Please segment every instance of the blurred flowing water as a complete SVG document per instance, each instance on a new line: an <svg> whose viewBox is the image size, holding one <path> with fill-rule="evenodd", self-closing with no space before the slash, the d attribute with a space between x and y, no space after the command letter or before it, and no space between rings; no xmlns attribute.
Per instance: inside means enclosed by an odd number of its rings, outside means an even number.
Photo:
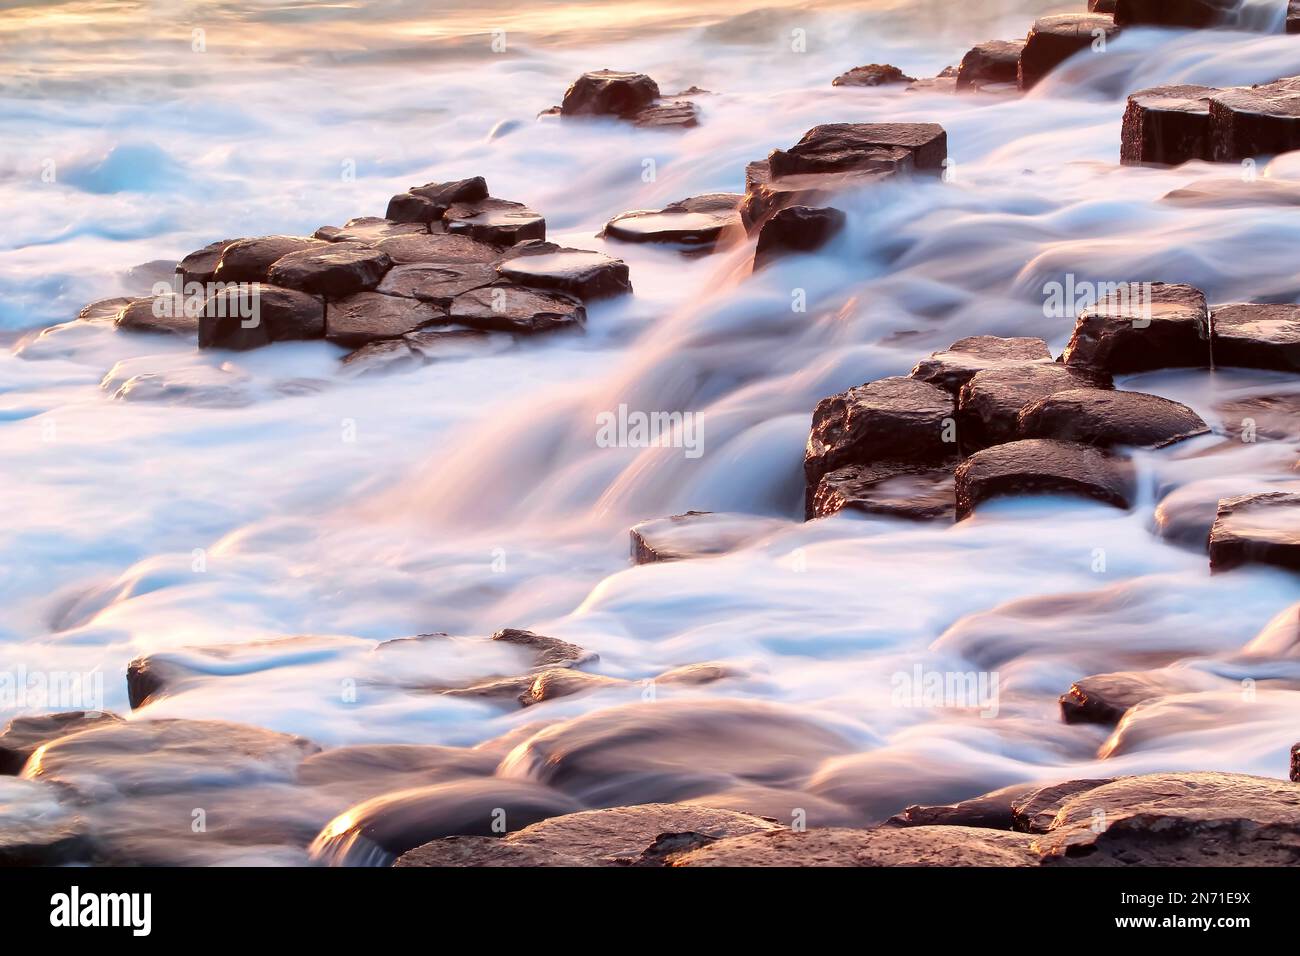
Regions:
<svg viewBox="0 0 1300 956"><path fill-rule="evenodd" d="M484 174L494 195L526 202L546 215L552 240L625 258L637 294L591 307L588 330L390 377L341 378L332 345L292 342L244 355L198 353L191 344L88 330L39 356L0 355L0 450L5 466L0 667L103 672L108 708L126 712L125 664L147 651L307 634L376 640L434 631L466 636L525 626L599 652L599 673L638 680L693 661L727 661L746 677L658 695L776 701L850 736L862 752L822 775L860 774L895 803L961 798L1021 779L1215 768L1282 776L1300 715L1300 692L1237 689L1242 677L1300 677L1293 611L1269 632L1265 666L1241 665L1240 652L1300 597L1295 576L1259 567L1211 577L1204 550L1174 546L1151 533L1155 503L1172 492L1214 496L1295 485L1296 437L1238 443L1230 402L1300 392L1294 376L1234 371L1153 373L1120 382L1186 402L1223 433L1139 456L1144 496L1131 513L1067 499L999 501L956 527L845 516L802 523L802 449L817 399L883 375L905 374L918 359L968 334L1040 335L1059 351L1074 319L1044 317L1043 286L1061 280L1193 282L1213 301L1297 299L1300 215L1284 204L1209 209L1162 202L1167 192L1205 177L1240 179L1242 170L1193 163L1170 171L1116 165L1125 92L1163 83L1248 84L1300 73L1300 38L1262 32L1129 30L1100 55L1081 55L1023 99L830 87L831 78L860 63L885 62L931 77L982 39L1022 37L1036 15L1076 8L1042 2L819 3L740 10L734 3L385 3L357 5L209 2L3 4L0 183L0 326L10 334L70 320L88 300L144 292L182 254L219 238L311 230L383 211L388 196L413 184ZM828 249L750 275L751 245L697 258L594 238L608 217L709 191L742 191L744 166L821 122L936 121L948 131L951 181L894 182L843 198L850 228ZM357 665L308 655L156 702L143 715L226 718L302 734L327 745L373 741L475 744L532 721L561 721L627 703L627 690L600 691L509 713L474 700L386 690L344 704L334 689ZM1061 724L1055 697L1086 674L1175 663L1224 679L1223 690L1150 715L1140 739L1099 761L1105 728ZM702 125L685 133L536 120L584 69L644 70L666 91L701 86ZM629 525L694 508L775 518L753 545L722 557L632 568L626 555ZM891 679L917 667L998 674L999 712L896 706ZM698 414L705 453L598 446L597 416L619 408ZM160 377L174 384L168 401L114 397ZM1300 180L1300 154L1252 171L1280 182ZM1250 22L1275 23L1278 5L1262 3ZM794 289L807 294L807 312L791 311Z"/></svg>

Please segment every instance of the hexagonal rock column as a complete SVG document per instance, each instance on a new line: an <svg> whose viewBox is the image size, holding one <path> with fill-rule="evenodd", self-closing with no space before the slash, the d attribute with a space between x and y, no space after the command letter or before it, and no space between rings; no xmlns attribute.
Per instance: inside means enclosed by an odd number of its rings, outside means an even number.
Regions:
<svg viewBox="0 0 1300 956"><path fill-rule="evenodd" d="M767 264L786 255L815 251L825 245L844 228L847 218L841 210L829 207L815 208L804 206L788 206L778 211L763 224L757 243L753 267L756 271Z"/></svg>
<svg viewBox="0 0 1300 956"><path fill-rule="evenodd" d="M995 40L978 44L965 54L958 69L956 79L956 90L977 89L980 85L994 83L1017 83L1019 60L1026 41L999 41Z"/></svg>
<svg viewBox="0 0 1300 956"><path fill-rule="evenodd" d="M1219 306L1213 310L1211 330L1211 347L1215 366L1230 366L1295 372L1300 371L1300 305L1247 303Z"/></svg>
<svg viewBox="0 0 1300 956"><path fill-rule="evenodd" d="M658 210L635 210L623 213L608 222L603 231L603 237L626 242L675 244L703 250L711 249L728 233L740 234L741 218L738 207L745 197L737 194L706 194L671 203Z"/></svg>
<svg viewBox="0 0 1300 956"><path fill-rule="evenodd" d="M1120 158L1123 164L1179 165L1194 159L1210 160L1210 99L1217 91L1212 88L1190 85L1148 88L1129 95L1121 132Z"/></svg>
<svg viewBox="0 0 1300 956"><path fill-rule="evenodd" d="M1210 155L1214 161L1229 162L1257 156L1272 155L1300 149L1300 77L1292 77L1259 86L1222 89L1210 97Z"/></svg>
<svg viewBox="0 0 1300 956"><path fill-rule="evenodd" d="M1112 38L1118 33L1118 27L1110 16L1099 14L1066 14L1040 18L1036 21L1029 33L1019 61L1017 81L1022 90L1030 89L1055 68L1079 52L1090 49L1099 37Z"/></svg>
<svg viewBox="0 0 1300 956"><path fill-rule="evenodd" d="M1217 572L1232 569L1248 563L1260 563L1300 571L1300 494L1287 492L1269 492L1220 500L1217 516L1209 536L1210 571Z"/></svg>
<svg viewBox="0 0 1300 956"><path fill-rule="evenodd" d="M1193 410L1178 402L1142 392L1083 388L1059 391L1023 408L1019 415L1019 432L1023 438L1054 438L1105 446L1162 447L1209 431L1208 426Z"/></svg>
<svg viewBox="0 0 1300 956"><path fill-rule="evenodd" d="M1186 284L1152 283L1138 286L1133 294L1106 300L1080 314L1071 338L1062 355L1065 364L1119 374L1179 367L1210 367L1209 310L1202 292Z"/></svg>
<svg viewBox="0 0 1300 956"><path fill-rule="evenodd" d="M1114 0L1114 21L1121 26L1138 25L1201 28L1214 26L1225 21L1239 6L1240 0Z"/></svg>
<svg viewBox="0 0 1300 956"><path fill-rule="evenodd" d="M956 472L956 518L960 520L970 515L978 504L995 497L1011 495L1062 493L1095 499L1122 508L1129 508L1135 489L1134 471L1129 460L1089 445L1045 439L1026 439L983 449L961 463Z"/></svg>

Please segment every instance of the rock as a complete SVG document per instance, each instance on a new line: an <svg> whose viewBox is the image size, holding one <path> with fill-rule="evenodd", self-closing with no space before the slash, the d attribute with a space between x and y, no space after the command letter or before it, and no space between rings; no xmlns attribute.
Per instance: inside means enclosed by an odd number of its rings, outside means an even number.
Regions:
<svg viewBox="0 0 1300 956"><path fill-rule="evenodd" d="M587 811L552 817L499 838L445 838L404 853L394 866L515 866L519 865L566 866L661 865L664 855L653 849L668 835L683 837L681 842L691 848L729 837L777 829L779 825L760 817L728 810L662 803Z"/></svg>
<svg viewBox="0 0 1300 956"><path fill-rule="evenodd" d="M998 496L1032 494L1071 494L1095 499L1124 509L1128 508L1135 492L1135 477L1129 461L1088 445L1044 439L1027 439L998 445L979 451L961 463L956 470L956 518L960 520L970 515L978 504Z"/></svg>
<svg viewBox="0 0 1300 956"><path fill-rule="evenodd" d="M288 236L268 236L266 237L239 239L228 245L222 253L213 274L213 281L231 283L267 282L270 268L277 261L288 254L325 246L324 241L313 238Z"/></svg>
<svg viewBox="0 0 1300 956"><path fill-rule="evenodd" d="M457 835L493 837L502 825L509 831L521 829L546 818L585 809L574 799L542 785L522 780L493 777L456 781L388 793L353 806L330 822L317 836L310 848L311 859L321 864L355 866L385 866L404 853L438 838Z"/></svg>
<svg viewBox="0 0 1300 956"><path fill-rule="evenodd" d="M563 116L604 116L629 117L658 99L661 93L654 80L644 74L607 70L584 73L567 90L562 101L561 112Z"/></svg>
<svg viewBox="0 0 1300 956"><path fill-rule="evenodd" d="M796 145L787 150L776 149L768 157L768 168L772 177L814 173L835 173L851 171L895 171L901 168L939 174L947 157L945 131L937 124L910 123L862 124L839 123L816 126L807 132Z"/></svg>
<svg viewBox="0 0 1300 956"><path fill-rule="evenodd" d="M1294 782L1300 782L1300 743L1292 746L1290 764L1290 779ZM1300 32L1300 30L1290 31L1287 32ZM1288 21L1288 28L1290 25L1290 21Z"/></svg>
<svg viewBox="0 0 1300 956"><path fill-rule="evenodd" d="M448 308L455 297L459 294L491 284L498 279L497 267L491 263L453 263L437 264L424 262L393 266L375 290L385 295L404 296L432 303L442 308Z"/></svg>
<svg viewBox="0 0 1300 956"><path fill-rule="evenodd" d="M0 779L0 866L13 867L74 865L89 862L94 854L95 845L85 821L78 817L73 809L61 802L59 789L44 783L5 777Z"/></svg>
<svg viewBox="0 0 1300 956"><path fill-rule="evenodd" d="M213 281L218 262L226 249L236 241L227 239L214 242L185 256L175 267L175 272L180 275L183 285L193 282L205 285Z"/></svg>
<svg viewBox="0 0 1300 956"><path fill-rule="evenodd" d="M409 192L392 196L385 211L385 218L391 222L413 224L425 227L424 231L428 231L428 224L440 221L446 210L446 206Z"/></svg>
<svg viewBox="0 0 1300 956"><path fill-rule="evenodd" d="M932 806L913 805L888 820L888 826L910 827L921 826L959 826L1003 830L1013 830L1014 816L1013 807L1016 801L1034 793L1040 788L1035 783L1021 783L1005 787L984 795L950 805Z"/></svg>
<svg viewBox="0 0 1300 956"><path fill-rule="evenodd" d="M478 176L455 181L436 183L429 183L422 186L411 188L410 193L446 208L456 203L467 203L485 200L490 196L484 177Z"/></svg>
<svg viewBox="0 0 1300 956"><path fill-rule="evenodd" d="M121 718L110 712L69 711L31 716L19 716L11 719L0 736L0 774L7 775L19 774L27 760L37 748L56 739L106 723L120 722Z"/></svg>
<svg viewBox="0 0 1300 956"><path fill-rule="evenodd" d="M307 757L298 767L296 781L302 786L334 788L345 791L367 791L374 795L412 787L452 781L468 776L491 777L499 760L493 755L472 748L408 744L362 744L329 748Z"/></svg>
<svg viewBox="0 0 1300 956"><path fill-rule="evenodd" d="M449 234L467 236L478 241L500 246L509 246L528 239L545 240L546 222L539 214L520 203L489 198L470 203L456 203L447 208L443 218Z"/></svg>
<svg viewBox="0 0 1300 956"><path fill-rule="evenodd" d="M1300 859L1300 792L1291 782L1242 774L1197 772L1152 774L1120 778L1065 800L1049 830L1034 839L1033 846L1046 865L1245 866L1295 865Z"/></svg>
<svg viewBox="0 0 1300 956"><path fill-rule="evenodd" d="M428 230L425 224L417 222L401 222L379 217L362 217L348 220L343 227L324 226L316 231L315 237L333 242L352 242L369 243L395 235L427 234Z"/></svg>
<svg viewBox="0 0 1300 956"><path fill-rule="evenodd" d="M1080 388L1056 392L1023 408L1019 414L1019 435L1024 438L1052 438L1105 446L1162 447L1209 431L1204 421L1188 407L1172 400L1141 392Z"/></svg>
<svg viewBox="0 0 1300 956"><path fill-rule="evenodd" d="M690 511L685 513L641 522L630 529L632 561L636 564L682 560L724 554L746 546L775 531L783 523L750 515Z"/></svg>
<svg viewBox="0 0 1300 956"><path fill-rule="evenodd" d="M251 292L238 288L225 290L209 299L199 320L198 342L199 348L251 348L277 341L318 339L325 335L325 303L317 296L295 290L260 284ZM255 316L248 318L251 303ZM256 321L254 326L246 328L245 324Z"/></svg>
<svg viewBox="0 0 1300 956"><path fill-rule="evenodd" d="M509 344L509 338L474 329L422 329L403 336L404 340L428 361L469 356L482 353L485 348L495 343L499 346Z"/></svg>
<svg viewBox="0 0 1300 956"><path fill-rule="evenodd" d="M1114 20L1120 26L1157 26L1199 28L1211 27L1222 22L1239 8L1239 0L1115 0Z"/></svg>
<svg viewBox="0 0 1300 956"><path fill-rule="evenodd" d="M1114 14L1116 6L1117 0L1088 0L1088 9L1090 13Z"/></svg>
<svg viewBox="0 0 1300 956"><path fill-rule="evenodd" d="M846 86L873 87L883 85L915 82L915 78L906 75L897 67L886 64L871 64L853 68L832 80L832 86Z"/></svg>
<svg viewBox="0 0 1300 956"><path fill-rule="evenodd" d="M800 204L779 209L762 225L755 252L754 269L758 269L776 259L792 253L807 253L821 248L843 229L847 220L843 211L833 208L811 208Z"/></svg>
<svg viewBox="0 0 1300 956"><path fill-rule="evenodd" d="M905 92L936 92L951 94L957 91L955 74L953 74L915 80L905 88Z"/></svg>
<svg viewBox="0 0 1300 956"><path fill-rule="evenodd" d="M342 357L341 364L351 372L360 375L388 374L395 372L410 371L428 364L428 358L422 351L414 347L405 337L380 339L366 343Z"/></svg>
<svg viewBox="0 0 1300 956"><path fill-rule="evenodd" d="M1293 570L1300 570L1300 494L1285 492L1269 492L1224 499L1219 504L1217 516L1209 535L1209 551L1211 572L1225 571L1249 563L1262 563Z"/></svg>
<svg viewBox="0 0 1300 956"><path fill-rule="evenodd" d="M1288 440L1300 439L1300 392L1285 392L1272 395L1252 395L1228 401L1216 406L1228 434L1238 438L1249 437Z"/></svg>
<svg viewBox="0 0 1300 956"><path fill-rule="evenodd" d="M872 829L818 828L800 832L784 828L724 839L670 858L670 866L764 867L827 866L879 867L884 866L1032 866L1039 862L1030 849L1030 838L1020 833L961 826L919 826L898 828L886 827Z"/></svg>
<svg viewBox="0 0 1300 956"><path fill-rule="evenodd" d="M447 323L447 314L431 303L411 298L387 295L377 292L360 292L328 303L325 316L325 338L339 344L355 348L380 339L393 339L430 325Z"/></svg>
<svg viewBox="0 0 1300 956"><path fill-rule="evenodd" d="M201 786L217 786L245 782L250 778L291 780L300 761L321 748L303 738L245 725L213 720L160 719L156 720L109 721L48 743L32 755L23 771L24 778L49 781L67 786L81 795L132 795L181 792Z"/></svg>
<svg viewBox="0 0 1300 956"><path fill-rule="evenodd" d="M1118 29L1113 18L1102 14L1063 14L1041 18L1034 23L1028 35L1019 61L1017 81L1020 89L1029 90L1053 70L1079 52L1091 50L1097 36L1103 36L1108 40L1117 35Z"/></svg>
<svg viewBox="0 0 1300 956"><path fill-rule="evenodd" d="M287 254L275 262L268 271L268 280L271 284L324 296L331 300L374 289L392 264L390 257L385 253L366 244L355 242L333 242L318 248L305 249Z"/></svg>
<svg viewBox="0 0 1300 956"><path fill-rule="evenodd" d="M1290 0L1286 13L1285 28L1285 32L1289 34L1300 34L1300 0Z"/></svg>
<svg viewBox="0 0 1300 956"><path fill-rule="evenodd" d="M1120 153L1121 163L1129 165L1163 165L1176 166L1189 161L1210 159L1210 97L1215 91L1204 86L1182 85L1152 88L1138 91L1129 95L1122 125Z"/></svg>
<svg viewBox="0 0 1300 956"><path fill-rule="evenodd" d="M1094 369L1114 374L1122 374L1176 367L1209 367L1211 363L1208 308L1203 293L1188 285L1152 283L1149 292L1136 296L1141 302L1104 301L1080 314L1061 359L1069 366Z"/></svg>
<svg viewBox="0 0 1300 956"><path fill-rule="evenodd" d="M1073 683L1068 692L1059 698L1063 721L1069 724L1080 723L1115 725L1130 708L1144 701L1159 697L1202 690L1214 682L1214 678L1178 669L1166 668L1158 671L1130 671L1090 676Z"/></svg>
<svg viewBox="0 0 1300 956"><path fill-rule="evenodd" d="M979 371L961 388L958 398L958 436L962 450L968 452L1020 437L1020 413L1030 405L1057 392L1085 388L1110 388L1110 381L1107 376L1084 369L1071 368L1061 364L1031 361L1026 363L1004 363Z"/></svg>
<svg viewBox="0 0 1300 956"><path fill-rule="evenodd" d="M736 194L708 194L672 203L659 210L637 210L624 213L607 222L602 236L627 242L669 243L701 248L711 248L729 235L739 233L742 227L739 206L744 197Z"/></svg>
<svg viewBox="0 0 1300 956"><path fill-rule="evenodd" d="M1231 178L1209 178L1196 180L1186 186L1171 191L1161 198L1163 202L1189 207L1204 208L1245 208L1259 206L1300 206L1300 183L1266 178L1246 180L1238 176Z"/></svg>
<svg viewBox="0 0 1300 956"><path fill-rule="evenodd" d="M493 246L464 235L442 234L395 236L375 242L375 247L390 257L394 264L426 263L440 266L478 264L495 264L501 260L502 253Z"/></svg>
<svg viewBox="0 0 1300 956"><path fill-rule="evenodd" d="M88 304L80 310L77 319L82 322L92 323L115 322L125 307L138 299L131 297L117 297L96 301Z"/></svg>
<svg viewBox="0 0 1300 956"><path fill-rule="evenodd" d="M871 464L846 466L827 473L821 478L812 494L809 518L821 518L846 510L913 520L952 519L954 512L954 480L951 468L934 468L902 462L882 462Z"/></svg>
<svg viewBox="0 0 1300 956"><path fill-rule="evenodd" d="M507 258L496 268L501 277L514 284L564 292L586 300L590 300L632 293L627 263L597 252L565 248L554 248L535 251L526 251L519 255Z"/></svg>
<svg viewBox="0 0 1300 956"><path fill-rule="evenodd" d="M692 128L699 125L700 113L698 107L692 102L681 100L669 101L665 100L645 107L638 111L630 118L636 127L665 129L674 128Z"/></svg>
<svg viewBox="0 0 1300 956"><path fill-rule="evenodd" d="M497 284L462 293L454 299L450 307L451 321L476 329L529 334L583 326L586 320L586 310L579 300L564 293L533 289L509 284Z"/></svg>
<svg viewBox="0 0 1300 956"><path fill-rule="evenodd" d="M1051 354L1045 341L1041 339L1020 337L1007 338L984 335L964 338L953 343L947 350L933 353L929 358L919 362L911 371L911 377L941 387L955 395L979 371L1011 363L1037 362L1047 364L1052 362Z"/></svg>
<svg viewBox="0 0 1300 956"><path fill-rule="evenodd" d="M1215 367L1232 366L1293 372L1300 371L1300 304L1265 304L1249 303L1220 306L1213 310L1211 326L1211 350Z"/></svg>
<svg viewBox="0 0 1300 956"><path fill-rule="evenodd" d="M944 439L954 420L955 412L951 395L934 385L903 377L892 377L864 384L820 401L814 411L811 431L805 451L805 475L810 496L826 473L851 464L867 464L886 461L900 461L915 464L939 464L956 457L956 445Z"/></svg>
<svg viewBox="0 0 1300 956"><path fill-rule="evenodd" d="M977 89L986 84L1017 83L1019 60L1026 41L988 41L977 45L965 54L958 69L955 80L956 90L968 90Z"/></svg>
<svg viewBox="0 0 1300 956"><path fill-rule="evenodd" d="M750 230L764 222L774 211L789 205L819 205L828 201L839 192L868 186L892 177L906 168L906 156L890 167L872 170L852 170L840 173L797 174L783 177L772 177L766 161L748 164L746 171L747 192L739 210L742 224Z"/></svg>
<svg viewBox="0 0 1300 956"><path fill-rule="evenodd" d="M1274 155L1300 149L1300 78L1294 77L1263 85L1220 90L1210 97L1210 158L1218 162L1235 162L1248 158Z"/></svg>
<svg viewBox="0 0 1300 956"><path fill-rule="evenodd" d="M528 630L513 628L504 628L492 635L492 640L512 645L526 649L533 657L532 667L537 668L561 666L570 667L599 660L597 655L574 644Z"/></svg>
<svg viewBox="0 0 1300 956"><path fill-rule="evenodd" d="M1035 788L1014 799L1012 803L1012 829L1028 833L1043 833L1049 829L1061 807L1067 800L1103 785L1113 782L1114 778L1072 780Z"/></svg>
<svg viewBox="0 0 1300 956"><path fill-rule="evenodd" d="M202 300L195 301L179 295L167 294L133 299L118 313L116 320L116 327L125 331L185 335L196 335L199 325L199 314L202 310Z"/></svg>

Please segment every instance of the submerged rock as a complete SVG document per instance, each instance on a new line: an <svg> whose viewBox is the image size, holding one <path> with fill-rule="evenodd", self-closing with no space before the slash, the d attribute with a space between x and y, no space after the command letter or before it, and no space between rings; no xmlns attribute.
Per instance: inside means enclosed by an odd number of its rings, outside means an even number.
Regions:
<svg viewBox="0 0 1300 956"><path fill-rule="evenodd" d="M711 248L729 234L738 233L742 226L739 207L744 197L736 194L706 194L672 203L658 210L637 210L624 213L607 222L603 232L604 237L627 242L671 243L696 248Z"/></svg>
<svg viewBox="0 0 1300 956"><path fill-rule="evenodd" d="M14 775L20 773L27 760L36 749L56 739L106 723L121 722L121 717L109 712L87 711L69 711L40 715L13 717L0 734L0 775Z"/></svg>
<svg viewBox="0 0 1300 956"><path fill-rule="evenodd" d="M1268 564L1300 572L1300 493L1268 492L1225 499L1219 503L1217 516L1209 535L1209 552L1211 571L1224 571L1250 563Z"/></svg>
<svg viewBox="0 0 1300 956"><path fill-rule="evenodd" d="M1219 306L1214 309L1211 326L1211 346L1215 367L1232 366L1293 372L1300 371L1300 305L1247 303Z"/></svg>
<svg viewBox="0 0 1300 956"><path fill-rule="evenodd" d="M1092 49L1097 37L1112 38L1119 32L1115 20L1109 15L1091 13L1087 14L1065 14L1043 17L1035 22L1028 35L1019 60L1017 81L1021 90L1029 90L1053 70L1078 53Z"/></svg>
<svg viewBox="0 0 1300 956"><path fill-rule="evenodd" d="M1144 701L1159 697L1202 690L1215 683L1215 678L1201 673L1170 668L1155 671L1129 671L1089 676L1074 682L1066 693L1059 698L1062 716L1066 723L1094 723L1108 725L1115 725L1130 708Z"/></svg>
<svg viewBox="0 0 1300 956"><path fill-rule="evenodd" d="M392 339L428 326L447 323L447 314L432 303L412 298L387 295L377 292L359 292L329 303L326 312L326 338L339 344L356 348L379 339Z"/></svg>
<svg viewBox="0 0 1300 956"><path fill-rule="evenodd" d="M631 556L635 564L671 561L719 555L739 549L772 532L783 524L778 521L750 515L692 511L681 514L642 522L630 528Z"/></svg>
<svg viewBox="0 0 1300 956"><path fill-rule="evenodd" d="M1194 160L1210 160L1210 97L1215 91L1208 87L1189 85L1155 87L1129 94L1122 125L1120 155L1122 164L1177 165Z"/></svg>
<svg viewBox="0 0 1300 956"><path fill-rule="evenodd" d="M936 468L902 462L880 462L847 466L825 473L813 491L807 518L821 518L846 510L913 520L952 519L954 512L954 478L951 468Z"/></svg>
<svg viewBox="0 0 1300 956"><path fill-rule="evenodd" d="M169 294L131 299L118 313L115 321L116 327L125 331L183 335L195 335L199 326L199 314L202 310L201 304L196 305L182 296Z"/></svg>
<svg viewBox="0 0 1300 956"><path fill-rule="evenodd" d="M957 71L954 87L959 91L978 89L986 84L1017 83L1019 60L1026 41L999 41L995 40L978 44L965 54Z"/></svg>
<svg viewBox="0 0 1300 956"><path fill-rule="evenodd" d="M757 243L754 261L755 270L785 255L815 251L825 245L844 228L847 218L841 210L833 208L813 208L796 204L782 208L773 214L762 226Z"/></svg>
<svg viewBox="0 0 1300 956"><path fill-rule="evenodd" d="M960 339L943 351L932 353L930 357L917 363L910 373L911 377L936 385L956 395L978 371L1003 365L1033 362L1048 364L1053 361L1046 342L1040 338L1017 337L1002 337L982 335Z"/></svg>
<svg viewBox="0 0 1300 956"><path fill-rule="evenodd" d="M1067 365L1120 374L1179 367L1208 368L1211 363L1208 307L1203 293L1191 286L1180 284L1152 283L1149 291L1104 301L1080 314L1062 359Z"/></svg>
<svg viewBox="0 0 1300 956"><path fill-rule="evenodd" d="M332 300L375 288L392 264L390 257L380 250L360 242L332 242L318 248L311 248L289 253L276 261L268 271L268 282L282 287L324 296Z"/></svg>
<svg viewBox="0 0 1300 956"><path fill-rule="evenodd" d="M1025 407L1019 412L1019 435L1024 438L1053 438L1104 446L1117 445L1145 447L1159 447L1209 432L1207 425L1194 411L1178 402L1145 393L1093 388L1080 388L1056 392Z"/></svg>
<svg viewBox="0 0 1300 956"><path fill-rule="evenodd" d="M636 127L665 129L674 128L691 128L699 125L700 113L699 109L693 102L682 100L664 100L645 107L637 112L631 119Z"/></svg>
<svg viewBox="0 0 1300 956"><path fill-rule="evenodd" d="M77 814L75 808L64 804L61 789L44 783L0 776L0 866L11 867L76 865L90 862L96 848L88 823Z"/></svg>
<svg viewBox="0 0 1300 956"><path fill-rule="evenodd" d="M1035 494L1069 494L1098 500L1123 509L1128 508L1135 492L1135 478L1131 463L1125 459L1088 445L1045 439L1027 439L998 445L979 451L964 461L956 470L956 518L960 520L970 515L979 504L997 496Z"/></svg>
<svg viewBox="0 0 1300 956"><path fill-rule="evenodd" d="M579 328L586 322L586 310L579 300L564 293L532 289L510 284L496 284L462 293L453 300L449 312L452 321L475 329L530 334L568 328Z"/></svg>
<svg viewBox="0 0 1300 956"><path fill-rule="evenodd" d="M533 657L531 666L535 668L561 666L575 666L597 660L597 655L578 646L549 636L539 634L530 630L514 628L504 628L493 634L491 640L522 648L529 652Z"/></svg>
<svg viewBox="0 0 1300 956"><path fill-rule="evenodd" d="M887 64L871 64L853 68L832 80L832 86L848 86L867 87L914 82L915 78L905 74L897 67Z"/></svg>

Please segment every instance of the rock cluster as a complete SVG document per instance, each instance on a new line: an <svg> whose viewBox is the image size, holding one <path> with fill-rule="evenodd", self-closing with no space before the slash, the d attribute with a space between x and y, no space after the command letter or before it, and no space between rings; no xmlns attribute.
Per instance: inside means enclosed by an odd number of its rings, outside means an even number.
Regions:
<svg viewBox="0 0 1300 956"><path fill-rule="evenodd" d="M699 108L683 94L664 97L654 79L644 74L610 70L599 70L582 74L566 91L561 106L551 111L565 118L584 117L592 118L607 117L628 121L638 126L652 128L689 128L699 125Z"/></svg>
<svg viewBox="0 0 1300 956"><path fill-rule="evenodd" d="M905 74L897 67L887 64L869 64L851 69L832 80L832 86L845 86L868 87L915 82L915 78Z"/></svg>

